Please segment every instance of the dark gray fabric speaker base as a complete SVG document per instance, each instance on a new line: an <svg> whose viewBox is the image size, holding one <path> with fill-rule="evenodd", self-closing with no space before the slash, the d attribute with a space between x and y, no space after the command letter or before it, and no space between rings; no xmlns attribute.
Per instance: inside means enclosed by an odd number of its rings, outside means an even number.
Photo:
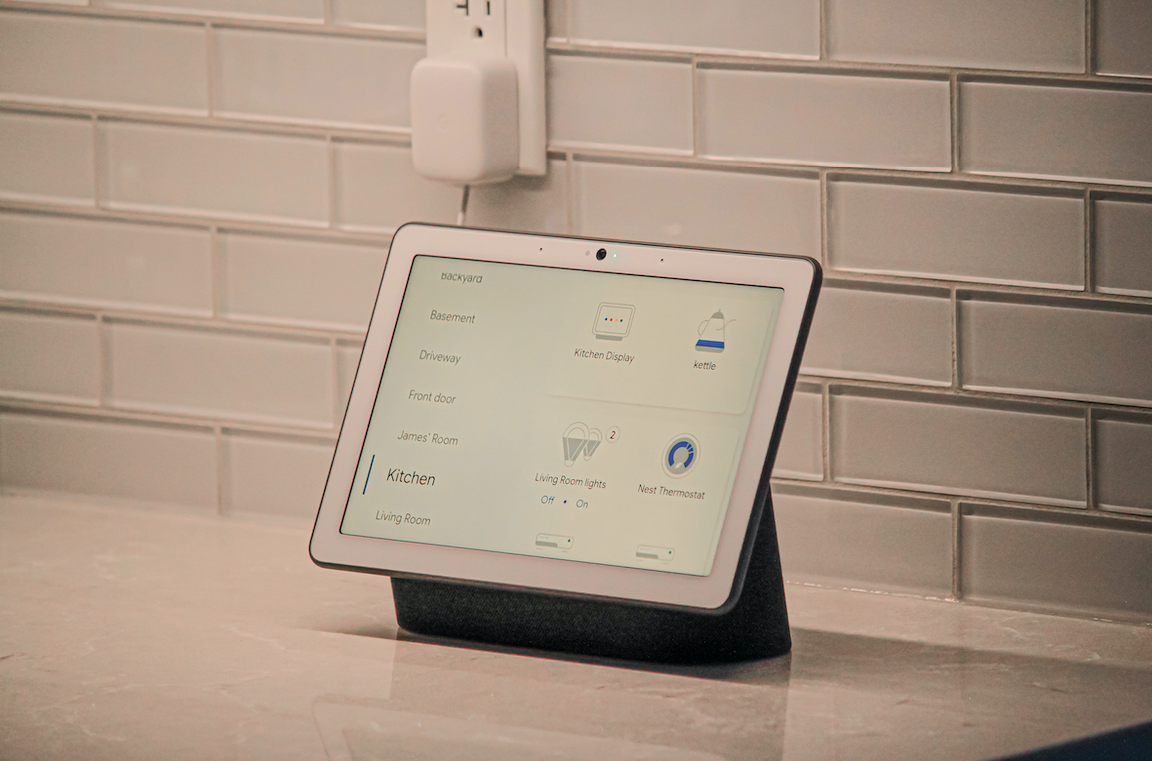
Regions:
<svg viewBox="0 0 1152 761"><path fill-rule="evenodd" d="M392 583L398 622L402 628L415 633L505 645L625 659L671 663L715 663L757 660L789 653L791 644L773 513L769 498L763 509L740 596L728 613L712 614L524 590L486 587L449 581L392 577Z"/></svg>

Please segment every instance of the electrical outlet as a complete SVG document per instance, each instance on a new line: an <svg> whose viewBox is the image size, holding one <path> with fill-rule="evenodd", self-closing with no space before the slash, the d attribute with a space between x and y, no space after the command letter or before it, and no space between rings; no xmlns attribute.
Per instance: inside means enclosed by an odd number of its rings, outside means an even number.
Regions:
<svg viewBox="0 0 1152 761"><path fill-rule="evenodd" d="M506 18L505 0L429 0L427 8L427 57L450 55L482 57L507 57L505 30Z"/></svg>
<svg viewBox="0 0 1152 761"><path fill-rule="evenodd" d="M544 29L544 0L427 0L427 58L447 57L507 59L515 66L517 77L519 174L542 175L546 173L546 153Z"/></svg>

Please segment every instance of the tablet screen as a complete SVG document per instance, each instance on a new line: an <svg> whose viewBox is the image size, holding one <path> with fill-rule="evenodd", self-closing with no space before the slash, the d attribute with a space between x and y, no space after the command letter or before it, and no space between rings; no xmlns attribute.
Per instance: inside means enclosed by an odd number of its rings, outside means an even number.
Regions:
<svg viewBox="0 0 1152 761"><path fill-rule="evenodd" d="M704 576L709 575L784 291L777 288L419 255L414 258L340 529L342 534Z"/></svg>

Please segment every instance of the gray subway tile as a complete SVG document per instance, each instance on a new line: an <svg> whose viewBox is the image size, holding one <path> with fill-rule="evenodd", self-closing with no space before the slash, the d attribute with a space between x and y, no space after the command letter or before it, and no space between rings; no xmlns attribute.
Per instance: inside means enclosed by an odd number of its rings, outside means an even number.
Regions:
<svg viewBox="0 0 1152 761"><path fill-rule="evenodd" d="M917 383L942 386L950 385L952 374L951 326L952 307L948 293L911 293L826 287L821 291L804 357L801 373Z"/></svg>
<svg viewBox="0 0 1152 761"><path fill-rule="evenodd" d="M1095 423L1095 436L1093 449L1097 503L1101 509L1152 514L1152 418L1138 422L1134 420L1098 419Z"/></svg>
<svg viewBox="0 0 1152 761"><path fill-rule="evenodd" d="M426 3L422 0L391 0L387 3L376 0L330 0L332 17L334 23L360 27L404 28L424 30L426 24Z"/></svg>
<svg viewBox="0 0 1152 761"><path fill-rule="evenodd" d="M547 165L547 174L543 177L517 176L506 182L478 185L471 188L467 209L467 223L474 226L549 233L569 233L568 208L568 165L564 161L550 160Z"/></svg>
<svg viewBox="0 0 1152 761"><path fill-rule="evenodd" d="M222 260L225 283L223 313L233 318L345 330L365 331L374 304L387 252L386 248L230 233L221 236L218 247Z"/></svg>
<svg viewBox="0 0 1152 761"><path fill-rule="evenodd" d="M329 442L229 434L224 438L225 458L228 464L228 481L223 488L225 514L258 514L309 519L314 518L318 510L332 458L333 445Z"/></svg>
<svg viewBox="0 0 1152 761"><path fill-rule="evenodd" d="M150 109L206 116L208 107L205 42L203 27L85 17L0 12L0 93L29 101Z"/></svg>
<svg viewBox="0 0 1152 761"><path fill-rule="evenodd" d="M1144 0L1095 0L1093 6L1095 11L1094 24L1094 36L1096 69L1099 73L1129 76L1152 77L1152 16L1152 5Z"/></svg>
<svg viewBox="0 0 1152 761"><path fill-rule="evenodd" d="M545 0L546 37L564 39L568 38L568 0Z"/></svg>
<svg viewBox="0 0 1152 761"><path fill-rule="evenodd" d="M734 70L705 68L698 71L699 145L701 153L707 156L805 164L935 170L947 170L951 167L950 104L948 82L941 80L839 75L835 74Z"/></svg>
<svg viewBox="0 0 1152 761"><path fill-rule="evenodd" d="M389 233L409 221L452 223L456 221L461 201L461 188L422 177L414 169L409 148L405 146L377 145L340 142L335 145L336 223L344 229Z"/></svg>
<svg viewBox="0 0 1152 761"><path fill-rule="evenodd" d="M104 203L111 207L319 226L327 223L328 207L327 151L324 140L267 134L110 121L99 126L106 167Z"/></svg>
<svg viewBox="0 0 1152 761"><path fill-rule="evenodd" d="M1152 545L1152 534L1105 525L1095 526L1043 522L1021 513L1019 518L967 514L962 516L960 546L961 590L964 597L973 601L1033 605L1078 613L1149 621L1152 616Z"/></svg>
<svg viewBox="0 0 1152 761"><path fill-rule="evenodd" d="M0 416L0 484L8 488L79 494L185 506L215 511L217 503L215 438L210 431L172 429L99 420L87 420L9 413Z"/></svg>
<svg viewBox="0 0 1152 761"><path fill-rule="evenodd" d="M271 336L126 323L110 326L111 404L122 408L327 429L333 425L334 393L334 373L331 348L325 343L282 339Z"/></svg>
<svg viewBox="0 0 1152 761"><path fill-rule="evenodd" d="M223 29L213 32L214 68L218 86L214 95L213 112L225 116L375 128L379 127L406 128L409 124L409 82L412 66L426 54L423 44L241 29Z"/></svg>
<svg viewBox="0 0 1152 761"><path fill-rule="evenodd" d="M566 147L602 147L648 151L690 153L692 149L692 94L691 67L685 63L551 54L547 60L548 126L550 144Z"/></svg>
<svg viewBox="0 0 1152 761"><path fill-rule="evenodd" d="M727 50L743 51L788 57L815 58L819 56L820 9L818 0L712 0L705 8L694 0L632 0L622 3L611 0L568 0L572 22L571 37L578 40L664 48Z"/></svg>
<svg viewBox="0 0 1152 761"><path fill-rule="evenodd" d="M877 503L856 501L849 496L792 494L777 489L773 495L773 507L779 539L782 568L786 579L882 590L941 596L950 596L952 585L952 530L947 501L940 501L930 510L884 504L882 496Z"/></svg>
<svg viewBox="0 0 1152 761"><path fill-rule="evenodd" d="M820 193L817 179L781 177L753 173L705 170L680 167L653 167L579 161L576 165L576 226L578 234L779 253L819 256L820 239Z"/></svg>
<svg viewBox="0 0 1152 761"><path fill-rule="evenodd" d="M959 130L961 170L985 174L1080 180L1097 180L1136 185L1152 185L1152 102L1152 92L1090 87L1074 87L963 81L960 86Z"/></svg>
<svg viewBox="0 0 1152 761"><path fill-rule="evenodd" d="M960 303L959 363L961 384L966 388L1152 406L1152 318L1152 314L1125 311L963 299Z"/></svg>
<svg viewBox="0 0 1152 761"><path fill-rule="evenodd" d="M1057 72L1083 72L1085 68L1085 15L1082 2L1062 0L968 0L943 4L935 0L829 0L827 6L828 51L833 60Z"/></svg>
<svg viewBox="0 0 1152 761"><path fill-rule="evenodd" d="M848 483L1075 506L1086 506L1085 449L1085 421L1080 417L1067 417L1038 410L981 406L927 400L892 399L836 393L831 400L832 478Z"/></svg>
<svg viewBox="0 0 1152 761"><path fill-rule="evenodd" d="M151 12L168 12L183 15L197 15L276 20L285 21L322 22L324 18L324 0L93 0L93 4L131 10L143 10Z"/></svg>
<svg viewBox="0 0 1152 761"><path fill-rule="evenodd" d="M1084 286L1084 215L1082 198L995 191L964 186L942 187L908 186L845 179L829 181L829 265L834 269L942 279L1069 288Z"/></svg>
<svg viewBox="0 0 1152 761"><path fill-rule="evenodd" d="M818 393L798 391L793 394L773 471L773 476L809 480L821 480L823 476L823 429L822 395Z"/></svg>
<svg viewBox="0 0 1152 761"><path fill-rule="evenodd" d="M94 404L99 400L101 371L98 327L95 318L0 310L0 393L10 396L47 400Z"/></svg>
<svg viewBox="0 0 1152 761"><path fill-rule="evenodd" d="M1133 202L1114 200L1094 201L1094 261L1097 290L1105 292L1139 296L1152 296L1152 202Z"/></svg>
<svg viewBox="0 0 1152 761"><path fill-rule="evenodd" d="M0 213L0 295L10 298L211 316L211 250L208 230L36 214Z"/></svg>
<svg viewBox="0 0 1152 761"><path fill-rule="evenodd" d="M22 201L62 203L92 206L95 196L94 157L91 119L54 117L36 114L0 112L0 197Z"/></svg>

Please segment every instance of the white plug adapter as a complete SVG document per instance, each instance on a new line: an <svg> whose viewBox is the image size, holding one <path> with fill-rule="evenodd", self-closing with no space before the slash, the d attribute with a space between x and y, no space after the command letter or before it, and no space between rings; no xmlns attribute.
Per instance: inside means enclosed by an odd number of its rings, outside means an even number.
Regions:
<svg viewBox="0 0 1152 761"><path fill-rule="evenodd" d="M412 70L411 80L412 153L415 169L423 176L462 185L503 181L510 178L520 167L517 67L509 58L446 55L421 59Z"/></svg>

